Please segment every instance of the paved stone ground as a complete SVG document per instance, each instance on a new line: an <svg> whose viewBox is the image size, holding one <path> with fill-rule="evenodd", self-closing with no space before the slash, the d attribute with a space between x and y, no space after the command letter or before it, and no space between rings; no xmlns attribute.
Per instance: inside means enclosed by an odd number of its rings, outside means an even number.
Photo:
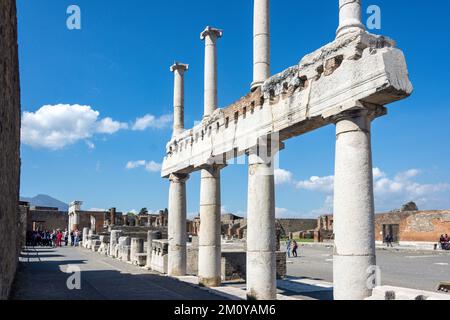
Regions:
<svg viewBox="0 0 450 320"><path fill-rule="evenodd" d="M33 300L37 299L48 300L162 300L219 300L224 298L209 292L191 286L178 280L158 275L129 264L106 257L83 249L65 248L52 249L48 248L26 248L22 254L21 261L12 296L12 300ZM81 290L68 290L66 283L70 275L64 272L68 265L78 265L81 269Z"/></svg>
<svg viewBox="0 0 450 320"><path fill-rule="evenodd" d="M436 252L377 250L377 264L381 267L382 285L387 285L422 290L435 291L439 282L444 281L450 281L450 254L443 252ZM313 246L309 245L300 247L299 251L300 257L288 259L287 269L289 276L299 277L303 277L311 279L332 282L333 278L333 249L320 246Z"/></svg>

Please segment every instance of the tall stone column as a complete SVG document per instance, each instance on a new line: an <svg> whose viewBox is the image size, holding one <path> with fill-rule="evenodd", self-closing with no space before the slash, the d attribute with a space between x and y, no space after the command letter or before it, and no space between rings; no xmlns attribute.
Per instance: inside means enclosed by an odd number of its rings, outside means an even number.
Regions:
<svg viewBox="0 0 450 320"><path fill-rule="evenodd" d="M169 204L168 233L169 246L168 257L168 276L182 276L186 275L187 264L186 255L186 243L187 239L186 224L186 182L189 176L180 174L172 174L170 177Z"/></svg>
<svg viewBox="0 0 450 320"><path fill-rule="evenodd" d="M221 224L220 220L221 208L220 175L220 168L216 166L212 166L208 169L201 170L200 210L200 221L199 246L199 260L198 269L199 283L204 286L211 287L215 287L220 286L221 282Z"/></svg>
<svg viewBox="0 0 450 320"><path fill-rule="evenodd" d="M275 217L275 199L273 158L263 159L255 153L249 153L248 199L247 222L247 296L249 300L276 300L276 260Z"/></svg>
<svg viewBox="0 0 450 320"><path fill-rule="evenodd" d="M361 4L361 0L339 0L339 26L337 30L337 37L339 37L350 32L360 31L364 31L366 29L362 23Z"/></svg>
<svg viewBox="0 0 450 320"><path fill-rule="evenodd" d="M204 89L204 116L206 117L211 115L217 108L218 103L217 84L217 40L222 37L223 33L221 30L207 26L200 36L200 37L205 43Z"/></svg>
<svg viewBox="0 0 450 320"><path fill-rule="evenodd" d="M270 0L254 0L254 40L253 47L254 45L253 60L253 77L252 90L253 90L262 85L264 81L270 77Z"/></svg>
<svg viewBox="0 0 450 320"><path fill-rule="evenodd" d="M334 295L336 300L361 300L370 296L372 292L367 283L369 268L376 265L375 248L375 239L373 177L371 146L371 121L366 110L355 110L344 115L336 120L337 131L334 196L334 231L335 235L334 270Z"/></svg>
<svg viewBox="0 0 450 320"><path fill-rule="evenodd" d="M170 67L170 71L174 73L174 112L173 135L176 136L184 131L184 74L189 69L189 65L176 62L175 64Z"/></svg>
<svg viewBox="0 0 450 320"><path fill-rule="evenodd" d="M200 285L211 287L219 286L221 283L221 228L220 219L221 207L220 184L220 167L214 165L201 171L200 210L200 220L201 224L199 238L199 256L198 273ZM218 105L217 74L217 41L224 33L220 30L215 28L207 27L201 34L201 39L205 41L205 63L204 118L209 117L216 110Z"/></svg>

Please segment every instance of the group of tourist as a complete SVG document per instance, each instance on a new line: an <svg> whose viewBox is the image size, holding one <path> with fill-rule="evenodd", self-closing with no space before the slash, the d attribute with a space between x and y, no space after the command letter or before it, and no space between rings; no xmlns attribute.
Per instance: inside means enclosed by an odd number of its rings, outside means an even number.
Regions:
<svg viewBox="0 0 450 320"><path fill-rule="evenodd" d="M292 253L293 258L294 257L298 257L298 251L297 253L298 247L298 243L294 240L290 240L290 238L287 242L286 247L286 253L288 258L290 258Z"/></svg>
<svg viewBox="0 0 450 320"><path fill-rule="evenodd" d="M80 241L82 240L82 233L78 230L69 233L67 230L62 231L58 230L49 231L33 231L27 232L26 242L27 246L42 247L63 247L63 241L65 246L69 246L69 236L71 246L78 246Z"/></svg>
<svg viewBox="0 0 450 320"><path fill-rule="evenodd" d="M440 240L439 239L440 245L442 250L450 250L450 240L448 234L444 234L446 235L441 235Z"/></svg>

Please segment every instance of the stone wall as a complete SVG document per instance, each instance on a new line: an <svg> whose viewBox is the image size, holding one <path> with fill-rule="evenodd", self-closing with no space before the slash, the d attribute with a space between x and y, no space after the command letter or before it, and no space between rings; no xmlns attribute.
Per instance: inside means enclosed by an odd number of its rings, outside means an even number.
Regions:
<svg viewBox="0 0 450 320"><path fill-rule="evenodd" d="M450 234L450 210L445 211L423 211L399 212L380 214L376 216L376 241L383 241L382 230L383 232L383 225L399 225L399 240L405 242L409 241L424 242L438 242L441 234Z"/></svg>
<svg viewBox="0 0 450 320"><path fill-rule="evenodd" d="M304 231L313 230L317 228L317 219L277 219L278 224L281 226L282 232L282 236L288 236L290 232L291 233L302 231Z"/></svg>
<svg viewBox="0 0 450 320"><path fill-rule="evenodd" d="M59 230L57 229L63 230L67 229L68 225L68 216L67 212L58 211L52 210L30 210L31 218L27 227L28 232L33 230L33 223L38 223L41 230Z"/></svg>
<svg viewBox="0 0 450 320"><path fill-rule="evenodd" d="M19 227L20 223L20 218L18 205L19 199L20 157L20 94L17 39L16 7L15 0L1 0L0 5L0 299L8 298L12 281L16 271L21 240Z"/></svg>

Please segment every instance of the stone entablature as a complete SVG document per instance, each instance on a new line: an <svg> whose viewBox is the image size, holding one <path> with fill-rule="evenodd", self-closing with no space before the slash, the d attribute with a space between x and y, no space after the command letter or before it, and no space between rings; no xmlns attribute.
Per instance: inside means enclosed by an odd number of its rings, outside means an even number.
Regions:
<svg viewBox="0 0 450 320"><path fill-rule="evenodd" d="M225 109L217 109L211 116L207 117L198 125L175 136L167 145L162 172L164 178L173 173L190 173L215 162L221 164L246 152L258 143L258 139L269 134L278 133L280 141L296 136L335 122L338 115L355 108L355 102L360 102L360 108L367 108L374 112L372 117L383 116L387 112L382 106L409 96L413 89L409 80L407 68L403 53L395 47L395 42L384 37L374 35L364 32L345 35L303 58L300 63L266 80L262 86Z"/></svg>

